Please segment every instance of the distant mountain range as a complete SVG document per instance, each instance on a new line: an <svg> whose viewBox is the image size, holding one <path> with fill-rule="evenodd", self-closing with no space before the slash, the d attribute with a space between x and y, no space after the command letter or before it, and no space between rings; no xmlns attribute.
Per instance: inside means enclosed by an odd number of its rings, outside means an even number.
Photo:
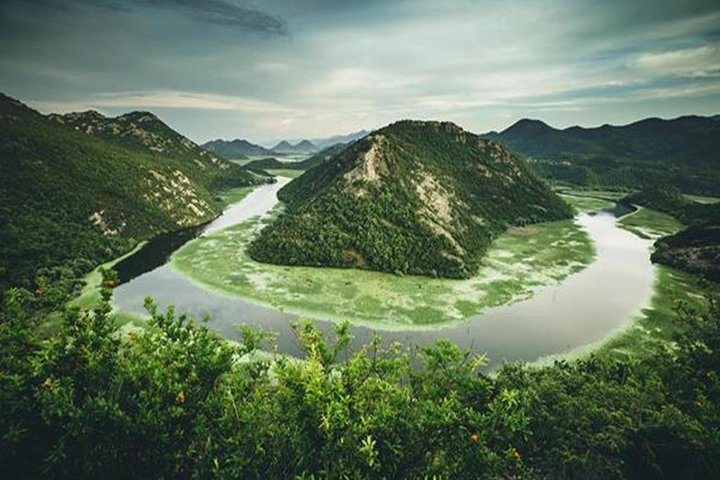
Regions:
<svg viewBox="0 0 720 480"><path fill-rule="evenodd" d="M339 144L345 144L353 142L365 136L370 132L364 129L359 131L343 135L336 135L331 137L310 139L310 141L318 147L318 149L323 149Z"/></svg>
<svg viewBox="0 0 720 480"><path fill-rule="evenodd" d="M318 150L318 147L311 142L307 140L303 140L293 145L287 141L283 140L271 148L271 152L275 154L303 154L312 153Z"/></svg>
<svg viewBox="0 0 720 480"><path fill-rule="evenodd" d="M255 260L282 264L320 266L351 267L407 274L419 274L447 277L467 277L477 270L481 258L492 240L510 226L572 217L572 210L509 151L495 142L483 139L449 122L401 121L381 129L321 159L321 163L281 189L278 195L287 205L287 212L262 230L250 246L249 253Z"/></svg>
<svg viewBox="0 0 720 480"><path fill-rule="evenodd" d="M14 99L0 94L0 247L0 286L31 281L39 268L67 267L70 263L81 270L86 267L91 268L125 251L138 241L163 233L207 222L219 214L221 207L214 194L222 187L249 185L262 181L258 176L207 151L173 130L150 112L134 112L114 118L106 117L95 111L45 116Z"/></svg>
<svg viewBox="0 0 720 480"><path fill-rule="evenodd" d="M583 185L618 186L633 188L644 188L660 184L671 184L686 192L720 194L720 169L717 164L720 150L720 116L685 116L671 120L651 118L623 126L604 125L596 128L571 127L564 129L556 129L539 120L522 119L502 132L490 132L484 137L500 142L515 152L527 158L537 171L547 178Z"/></svg>
<svg viewBox="0 0 720 480"><path fill-rule="evenodd" d="M307 139L295 140L282 140L269 149L242 139L237 139L229 141L219 139L208 142L202 145L203 148L229 159L238 159L249 156L267 156L278 155L311 154L320 151L337 144L347 144L365 136L368 132L364 130L348 134L308 140Z"/></svg>

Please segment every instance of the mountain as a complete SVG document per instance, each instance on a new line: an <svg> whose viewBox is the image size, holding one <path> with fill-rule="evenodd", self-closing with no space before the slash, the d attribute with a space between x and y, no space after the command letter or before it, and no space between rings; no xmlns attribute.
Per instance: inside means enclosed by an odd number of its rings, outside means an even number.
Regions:
<svg viewBox="0 0 720 480"><path fill-rule="evenodd" d="M300 170L306 170L322 164L332 159L337 154L349 146L343 143L337 143L318 152L304 160L297 162L287 162L285 168Z"/></svg>
<svg viewBox="0 0 720 480"><path fill-rule="evenodd" d="M318 147L311 142L307 140L302 140L301 142L297 143L294 147L295 150L299 152L309 153L314 152L318 150Z"/></svg>
<svg viewBox="0 0 720 480"><path fill-rule="evenodd" d="M271 152L276 153L284 154L285 153L294 153L294 147L288 141L284 140L283 140L271 148Z"/></svg>
<svg viewBox="0 0 720 480"><path fill-rule="evenodd" d="M258 182L256 176L203 150L150 114L139 112L109 119L96 112L45 116L9 97L0 95L0 285L29 282L41 267L65 267L72 261L73 268L88 269L126 250L137 242L157 234L207 222L216 216L220 210L213 191L225 185L247 185Z"/></svg>
<svg viewBox="0 0 720 480"><path fill-rule="evenodd" d="M215 154L199 146L184 136L175 131L150 112L132 112L116 117L106 117L93 110L84 112L70 113L62 115L54 114L48 115L48 119L122 147L142 153L171 158L184 161L183 172L210 187L239 186L255 183L255 177L242 167L223 160Z"/></svg>
<svg viewBox="0 0 720 480"><path fill-rule="evenodd" d="M616 186L634 188L645 188L660 184L671 184L683 191L702 194L720 194L720 171L717 167L716 152L720 151L720 117L686 116L671 120L652 118L643 120L624 126L605 125L595 128L572 127L561 130L553 128L538 120L521 120L502 132L490 132L484 137L500 142L515 152L528 158L534 168L544 176L556 180L591 186Z"/></svg>
<svg viewBox="0 0 720 480"><path fill-rule="evenodd" d="M311 139L311 142L316 145L318 149L323 149L339 144L348 144L353 142L365 136L370 132L364 129L359 131L343 135L337 135L329 137L323 138Z"/></svg>
<svg viewBox="0 0 720 480"><path fill-rule="evenodd" d="M210 141L202 145L203 148L229 159L236 159L249 156L272 155L271 151L261 146L242 139L237 139L229 141L218 139L216 140Z"/></svg>
<svg viewBox="0 0 720 480"><path fill-rule="evenodd" d="M298 154L311 153L317 151L318 149L313 143L307 140L303 140L294 145L287 141L283 140L277 144L271 149L272 153L279 154Z"/></svg>
<svg viewBox="0 0 720 480"><path fill-rule="evenodd" d="M484 253L494 238L510 226L568 218L572 215L571 208L530 172L525 164L500 145L472 134L451 123L439 122L400 121L374 132L340 151L328 160L311 169L280 190L279 196L287 205L287 211L262 231L249 247L249 253L256 260L273 263L296 265L352 267L391 272L465 278L476 271Z"/></svg>
<svg viewBox="0 0 720 480"><path fill-rule="evenodd" d="M128 147L133 147L176 158L194 158L203 163L211 162L216 165L220 160L216 155L204 149L172 129L153 114L149 112L137 111L116 117L106 117L95 111L72 113L62 115L52 114L47 117L57 122L68 125L76 130Z"/></svg>

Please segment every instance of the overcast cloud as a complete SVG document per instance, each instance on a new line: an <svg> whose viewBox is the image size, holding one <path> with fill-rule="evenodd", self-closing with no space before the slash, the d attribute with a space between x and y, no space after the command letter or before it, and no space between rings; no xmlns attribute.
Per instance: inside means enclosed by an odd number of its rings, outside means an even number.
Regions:
<svg viewBox="0 0 720 480"><path fill-rule="evenodd" d="M218 137L268 141L284 137L316 137L378 127L401 118L452 120L476 132L505 128L521 117L539 118L555 126L625 123L649 116L720 113L720 4L716 1L641 1L499 0L415 1L283 0L246 2L239 0L68 0L6 0L0 7L0 90L45 112L96 109L111 115L137 109L153 110L174 127L199 142Z"/></svg>

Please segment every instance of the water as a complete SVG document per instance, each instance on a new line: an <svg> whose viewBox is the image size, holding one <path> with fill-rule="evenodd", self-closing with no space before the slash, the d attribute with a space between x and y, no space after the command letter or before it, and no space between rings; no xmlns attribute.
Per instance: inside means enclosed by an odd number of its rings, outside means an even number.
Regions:
<svg viewBox="0 0 720 480"><path fill-rule="evenodd" d="M655 272L649 260L649 242L619 228L613 215L602 212L594 215L580 214L577 220L595 242L597 253L596 261L586 269L567 278L561 284L539 288L531 298L509 305L489 309L459 324L426 330L380 331L360 326L351 327L355 346L365 343L377 332L387 342L398 341L406 345L427 345L444 338L477 352L486 352L493 366L504 360L522 360L533 361L541 357L567 351L602 340L612 332L628 324L633 316L650 302ZM237 325L242 323L260 327L276 333L278 352L300 356L300 348L292 332L291 323L297 316L198 287L165 264L139 275L115 289L114 300L119 309L142 313L143 298L150 295L163 308L173 303L178 312L186 312L195 317L210 316L212 327L231 339L238 339ZM276 203L276 191L290 180L282 178L278 183L260 187L205 228L202 235L213 232L269 211ZM331 332L334 326L331 322L315 320L322 332Z"/></svg>

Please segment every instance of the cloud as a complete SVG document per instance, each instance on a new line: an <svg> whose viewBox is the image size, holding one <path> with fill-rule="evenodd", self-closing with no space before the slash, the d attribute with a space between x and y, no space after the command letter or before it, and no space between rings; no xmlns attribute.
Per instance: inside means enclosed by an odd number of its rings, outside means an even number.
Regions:
<svg viewBox="0 0 720 480"><path fill-rule="evenodd" d="M194 138L236 137L263 138L326 136L337 132L377 127L401 118L448 119L477 131L502 127L520 117L535 115L558 124L597 124L639 119L643 116L717 112L720 107L720 6L716 0L653 0L590 2L567 0L272 0L26 0L35 6L23 9L21 0L5 0L0 7L0 75L3 89L42 108L58 110L93 108L113 114L134 109L152 109Z"/></svg>
<svg viewBox="0 0 720 480"><path fill-rule="evenodd" d="M696 77L715 76L720 75L720 45L704 45L700 47L685 49L643 54L636 59L635 64L640 69L658 74Z"/></svg>
<svg viewBox="0 0 720 480"><path fill-rule="evenodd" d="M148 92L124 92L102 93L96 94L89 97L62 102L35 101L30 103L45 111L60 111L65 112L73 110L114 108L137 109L150 109L154 108L200 110L213 111L232 111L248 113L260 113L286 115L294 114L294 110L273 103L237 96L177 91L150 91Z"/></svg>
<svg viewBox="0 0 720 480"><path fill-rule="evenodd" d="M128 11L146 8L165 9L183 12L190 18L213 24L222 25L246 31L272 35L287 35L287 24L282 18L265 12L255 7L245 6L231 0L66 0L65 2L52 0L8 0L8 4L31 4L58 12L71 13L73 9L84 8L96 8L117 11Z"/></svg>
<svg viewBox="0 0 720 480"><path fill-rule="evenodd" d="M141 7L145 5L166 8L173 8L182 9L194 17L203 19L207 22L270 34L285 35L287 31L285 21L255 8L241 6L234 2L227 0L130 0ZM117 3L113 0L107 0L111 3ZM124 4L128 2L120 2Z"/></svg>

